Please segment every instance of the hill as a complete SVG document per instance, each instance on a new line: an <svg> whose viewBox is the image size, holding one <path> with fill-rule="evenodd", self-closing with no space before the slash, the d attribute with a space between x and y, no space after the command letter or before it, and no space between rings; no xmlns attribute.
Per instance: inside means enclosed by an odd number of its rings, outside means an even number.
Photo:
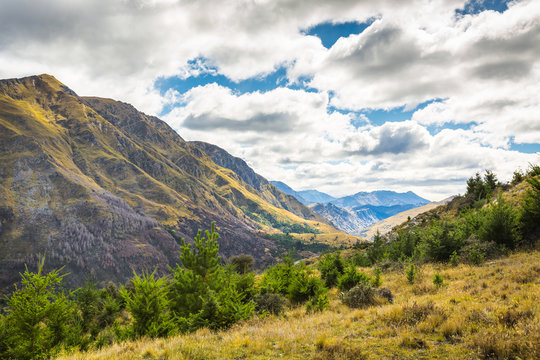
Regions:
<svg viewBox="0 0 540 360"><path fill-rule="evenodd" d="M395 358L404 359L534 359L540 356L540 287L539 251L518 253L477 266L463 264L456 267L440 264L426 264L420 268L415 284L408 284L402 269L387 270L382 276L383 286L395 294L393 302L366 308L352 309L342 304L335 289L330 294L330 306L325 312L308 313L302 308L292 308L285 315L251 319L225 331L213 331L202 329L190 334L155 340L145 338L137 341L130 341L90 352L67 353L58 358L64 360L133 359L137 358L156 359L387 359ZM445 285L437 289L431 279L436 272L445 280ZM375 268L363 268L364 273L373 274Z"/></svg>
<svg viewBox="0 0 540 360"><path fill-rule="evenodd" d="M185 141L164 122L157 118L143 114L130 105L109 99L93 97L80 97L52 76L42 75L18 79L0 80L0 289L14 282L26 264L35 264L39 254L47 254L47 268L67 267L72 285L81 284L89 276L100 282L113 281L123 282L136 271L158 267L158 274L177 262L180 237L190 238L200 228L205 228L215 220L221 235L220 254L226 258L239 253L253 254L259 267L267 265L287 251L287 247L266 235L282 232L331 233L339 240L346 237L308 209L273 188L258 190L249 184L248 177L216 164L200 147Z"/></svg>

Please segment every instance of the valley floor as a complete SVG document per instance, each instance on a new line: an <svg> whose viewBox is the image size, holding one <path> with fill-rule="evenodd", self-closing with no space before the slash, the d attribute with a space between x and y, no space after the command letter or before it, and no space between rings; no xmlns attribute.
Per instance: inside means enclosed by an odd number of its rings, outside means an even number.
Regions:
<svg viewBox="0 0 540 360"><path fill-rule="evenodd" d="M341 304L336 289L332 290L330 307L322 313L306 314L304 307L289 310L284 316L255 319L239 324L227 331L215 332L203 329L194 333L164 339L131 341L87 353L63 354L60 359L285 359L473 359L495 358L540 359L540 250L515 254L477 266L461 265L456 266L429 264L419 267L419 273L414 285L407 282L404 269L395 269L382 273L383 287L390 289L395 297L393 304L384 304L364 309L351 309ZM431 280L437 271L443 276L445 285L438 289ZM373 274L373 269L367 269L368 273Z"/></svg>

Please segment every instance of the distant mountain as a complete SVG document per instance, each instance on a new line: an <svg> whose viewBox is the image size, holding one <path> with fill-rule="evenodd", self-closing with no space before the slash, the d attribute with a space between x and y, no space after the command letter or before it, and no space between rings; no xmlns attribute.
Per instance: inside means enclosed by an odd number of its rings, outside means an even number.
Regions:
<svg viewBox="0 0 540 360"><path fill-rule="evenodd" d="M329 220L338 228L343 231L353 235L359 232L360 230L365 228L378 221L377 215L368 209L360 209L357 211L351 209L339 207L331 203L324 204L313 204L309 207L316 212Z"/></svg>
<svg viewBox="0 0 540 360"><path fill-rule="evenodd" d="M305 199L308 204L319 203L327 203L336 199L336 198L333 197L325 193L315 190L303 190L305 191L300 191L298 192L303 199Z"/></svg>
<svg viewBox="0 0 540 360"><path fill-rule="evenodd" d="M352 235L359 236L364 229L382 220L400 213L429 203L429 201L417 195L411 191L401 193L385 190L369 192L360 192L353 195L343 197L336 199L329 195L316 190L296 191L282 182L276 181L270 182L282 191L295 197L304 204L308 205L314 211L332 222L334 226L343 231Z"/></svg>
<svg viewBox="0 0 540 360"><path fill-rule="evenodd" d="M269 181L281 191L294 197L307 206L308 205L316 203L326 203L336 199L335 198L325 193L315 190L309 190L297 191L293 189L286 184L280 181Z"/></svg>
<svg viewBox="0 0 540 360"><path fill-rule="evenodd" d="M357 235L367 239L372 239L378 231L382 236L392 231L395 227L404 223L410 219L414 222L416 217L421 214L425 213L442 205L444 205L451 201L454 197L450 197L438 202L432 202L428 204L398 213L397 214L379 221L368 227L360 232L354 233Z"/></svg>
<svg viewBox="0 0 540 360"><path fill-rule="evenodd" d="M346 235L332 227L322 218L294 199L278 190L240 161L217 147L186 142L162 120L139 112L131 105L109 99L79 96L52 76L42 75L16 79L0 80L0 222L0 290L19 278L18 273L24 270L24 264L35 265L39 254L46 254L47 269L64 267L71 275L65 279L71 285L81 285L89 276L98 282L114 281L123 282L137 272L157 268L160 275L178 261L180 238L184 237L189 242L199 229L207 229L214 220L220 234L220 255L225 258L242 253L253 255L259 267L273 262L288 249L281 243L269 239L265 234L295 231L308 233L314 229L332 239L346 239Z"/></svg>
<svg viewBox="0 0 540 360"><path fill-rule="evenodd" d="M410 205L421 206L429 203L430 201L423 198L410 191L404 193L400 193L392 191L382 190L383 191L364 192L360 192L350 196L346 196L332 201L333 204L338 206L351 208L364 205L383 206L406 205Z"/></svg>
<svg viewBox="0 0 540 360"><path fill-rule="evenodd" d="M305 205L309 205L309 202L305 199L303 198L301 194L290 187L286 184L280 181L270 181L271 185L272 184L281 191L289 195L294 196L297 200L301 202Z"/></svg>

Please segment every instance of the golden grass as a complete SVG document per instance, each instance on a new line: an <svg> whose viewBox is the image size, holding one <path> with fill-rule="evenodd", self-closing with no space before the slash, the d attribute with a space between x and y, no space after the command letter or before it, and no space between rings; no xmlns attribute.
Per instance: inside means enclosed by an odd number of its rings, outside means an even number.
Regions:
<svg viewBox="0 0 540 360"><path fill-rule="evenodd" d="M100 359L480 359L485 358L514 359L540 359L540 251L531 251L488 262L479 267L464 265L454 267L430 264L421 267L415 283L409 285L402 271L383 273L383 286L391 290L395 297L394 302L364 309L350 309L341 304L335 289L330 292L331 303L329 309L321 313L307 314L303 308L291 309L282 317L253 318L226 331L213 332L205 329L190 334L155 340L145 339L127 342L87 353L63 353L59 359L81 360ZM430 282L435 271L444 277L445 285L438 289Z"/></svg>

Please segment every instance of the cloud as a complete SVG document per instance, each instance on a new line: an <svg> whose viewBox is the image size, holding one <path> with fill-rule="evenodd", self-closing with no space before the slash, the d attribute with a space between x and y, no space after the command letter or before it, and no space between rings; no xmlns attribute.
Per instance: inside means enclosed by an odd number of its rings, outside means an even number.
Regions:
<svg viewBox="0 0 540 360"><path fill-rule="evenodd" d="M183 122L183 126L191 130L218 130L225 129L231 131L241 131L246 132L251 131L267 133L284 133L289 132L294 129L295 117L285 113L267 113L269 114L260 113L256 114L245 120L236 120L228 118L218 117L213 117L209 112L196 116L189 114Z"/></svg>
<svg viewBox="0 0 540 360"><path fill-rule="evenodd" d="M0 3L0 78L9 78L48 72L81 94L110 97L127 102L148 113L157 115L165 105L173 110L163 118L186 139L210 141L239 156L268 178L282 180L299 189L316 188L339 195L374 189L412 190L434 200L463 190L463 180L478 170L491 168L506 180L515 168L539 160L536 155L510 151L511 143L539 143L540 85L540 2L533 0L512 1L504 13L489 11L456 16L456 9L465 7L466 0L379 0L251 1L115 0L19 0ZM278 88L270 91L239 94L217 84L195 87L182 94L170 89L162 93L154 87L156 79L167 77L187 78L211 72L238 81L271 73L285 67L288 81L294 85L306 80L312 90ZM363 33L340 39L328 50L317 37L304 35L301 30L325 22L364 21L377 18ZM370 125L361 110L400 108L415 109L416 105L436 98L443 99L416 110L409 121ZM444 129L450 125L465 129Z"/></svg>

